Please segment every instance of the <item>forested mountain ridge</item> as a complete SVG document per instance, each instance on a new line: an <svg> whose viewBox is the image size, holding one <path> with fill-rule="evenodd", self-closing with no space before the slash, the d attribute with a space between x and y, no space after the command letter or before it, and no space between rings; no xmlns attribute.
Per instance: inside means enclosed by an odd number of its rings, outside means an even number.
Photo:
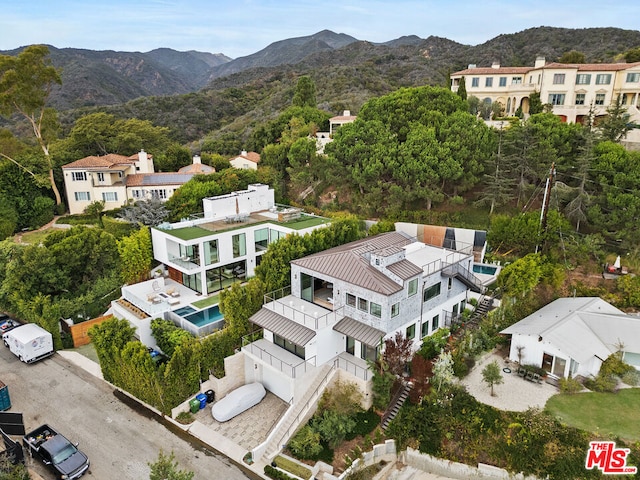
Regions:
<svg viewBox="0 0 640 480"><path fill-rule="evenodd" d="M50 47L52 64L62 70L62 86L55 89L50 100L53 107L59 110L122 104L141 97L178 95L196 92L203 88L216 90L221 88L238 87L251 83L262 84L287 73L296 76L306 74L313 76L325 105L340 108L343 103L354 111L370 96L389 92L398 87L444 83L449 72L461 69L471 63L487 66L496 61L504 65L532 65L537 56L544 56L551 61L557 60L563 53L574 50L584 53L587 62L611 62L620 53L640 45L640 31L611 28L572 29L548 27L536 27L512 34L503 34L477 46L464 45L444 38L431 36L425 39L411 35L377 44L325 30L312 35L278 41L253 54L232 60L225 55L191 51L180 52L167 48L160 48L146 53L105 51ZM321 91L322 77L348 83L348 94L331 95L331 87ZM15 49L1 54L16 54L22 49Z"/></svg>

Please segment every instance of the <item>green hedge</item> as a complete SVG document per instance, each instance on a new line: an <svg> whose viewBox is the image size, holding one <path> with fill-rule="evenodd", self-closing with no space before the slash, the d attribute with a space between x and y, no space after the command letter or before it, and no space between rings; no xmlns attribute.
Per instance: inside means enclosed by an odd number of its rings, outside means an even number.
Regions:
<svg viewBox="0 0 640 480"><path fill-rule="evenodd" d="M275 468L270 465L265 465L264 469L264 473L270 478L277 480L298 480L293 477Z"/></svg>

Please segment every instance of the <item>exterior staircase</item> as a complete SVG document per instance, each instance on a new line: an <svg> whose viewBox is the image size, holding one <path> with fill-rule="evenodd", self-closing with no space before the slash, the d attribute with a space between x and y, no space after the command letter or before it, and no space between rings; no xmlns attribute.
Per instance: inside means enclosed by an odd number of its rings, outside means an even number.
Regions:
<svg viewBox="0 0 640 480"><path fill-rule="evenodd" d="M310 412L316 405L318 400L329 383L337 371L333 365L326 364L321 367L314 381L309 387L300 401L295 401L285 414L269 436L265 444L255 448L252 452L254 461L263 458L271 459L276 456L296 431L301 424L307 419Z"/></svg>
<svg viewBox="0 0 640 480"><path fill-rule="evenodd" d="M412 386L409 382L403 382L401 387L395 395L391 401L389 408L385 412L382 418L381 423L381 427L384 431L388 427L389 423L395 418L401 408L408 397Z"/></svg>
<svg viewBox="0 0 640 480"><path fill-rule="evenodd" d="M483 295L480 298L476 307L469 320L469 323L476 325L480 322L480 320L486 316L488 312L492 309L493 303L493 297L487 297Z"/></svg>

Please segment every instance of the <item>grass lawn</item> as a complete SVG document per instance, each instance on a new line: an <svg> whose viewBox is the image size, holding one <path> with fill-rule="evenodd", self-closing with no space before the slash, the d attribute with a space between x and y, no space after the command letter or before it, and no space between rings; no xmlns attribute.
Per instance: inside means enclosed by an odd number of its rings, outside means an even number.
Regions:
<svg viewBox="0 0 640 480"><path fill-rule="evenodd" d="M621 389L617 394L609 393L586 392L573 395L555 395L548 400L545 409L556 417L562 422L587 431L596 432L606 435L613 434L630 441L640 441L640 401L640 388Z"/></svg>

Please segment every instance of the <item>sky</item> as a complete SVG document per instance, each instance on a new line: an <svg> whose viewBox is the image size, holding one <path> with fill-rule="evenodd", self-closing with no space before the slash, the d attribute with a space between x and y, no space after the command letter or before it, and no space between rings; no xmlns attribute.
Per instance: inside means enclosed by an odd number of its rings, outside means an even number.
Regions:
<svg viewBox="0 0 640 480"><path fill-rule="evenodd" d="M544 26L573 28L612 27L637 30L640 26L640 0L618 0L613 8L595 0L447 0L319 0L99 0L0 0L0 50L11 50L22 46L41 43L63 48L146 52L164 47L182 51L193 50L223 54L233 59L255 53L276 41L311 35L325 29L373 42L384 42L408 35L416 35L424 39L432 35L471 45L481 44L501 34L515 33L530 28Z"/></svg>

